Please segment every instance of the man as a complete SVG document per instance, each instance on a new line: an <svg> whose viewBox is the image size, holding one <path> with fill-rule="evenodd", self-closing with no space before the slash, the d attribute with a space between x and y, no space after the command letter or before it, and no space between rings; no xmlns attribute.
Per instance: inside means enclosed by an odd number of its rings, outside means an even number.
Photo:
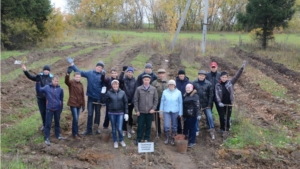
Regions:
<svg viewBox="0 0 300 169"><path fill-rule="evenodd" d="M147 63L145 66L145 69L143 73L138 76L137 82L137 86L141 86L143 84L143 80L142 79L144 78L142 78L145 74L149 74L151 78L150 84L152 84L153 81L157 79L157 77L155 73L153 73L152 69L152 65L151 63Z"/></svg>
<svg viewBox="0 0 300 169"><path fill-rule="evenodd" d="M206 76L206 80L207 80L212 84L214 96L213 98L213 102L214 102L217 110L219 113L219 108L216 98L215 88L216 84L218 84L220 80L220 72L216 71L218 70L218 66L216 62L212 62L210 65L210 68L211 72L207 73ZM211 109L213 109L213 103L211 105Z"/></svg>
<svg viewBox="0 0 300 169"><path fill-rule="evenodd" d="M142 76L143 84L136 89L134 97L134 108L136 113L138 117L138 123L137 136L135 144L138 145L138 142L142 142L141 141L144 135L144 138L145 142L147 142L150 138L151 127L152 121L152 116L155 111L157 107L158 101L158 96L157 91L154 87L150 85L151 77L150 75L146 74ZM144 134L144 130L145 128L145 132Z"/></svg>
<svg viewBox="0 0 300 169"><path fill-rule="evenodd" d="M101 61L97 63L95 68L94 70L84 71L79 70L75 64L74 66L74 59L69 57L68 56L68 61L71 65L74 71L76 72L80 72L81 76L87 78L87 91L86 95L88 96L88 102L87 107L88 111L87 122L87 126L86 131L81 134L85 135L89 135L93 134L93 128L92 130L94 112L95 110L94 129L95 134L100 134L99 126L100 122L100 110L101 106L100 104L101 94L101 90L104 85L104 82L105 72L103 69L105 64Z"/></svg>
<svg viewBox="0 0 300 169"><path fill-rule="evenodd" d="M50 72L50 67L49 65L45 65L43 68L43 72L39 73L39 75L34 75L32 75L28 72L26 67L25 64L22 64L22 68L24 73L27 78L31 80L36 82L37 80L36 78L39 76L40 80L40 84L42 88L43 87L51 83L53 76ZM45 94L40 92L38 92L36 93L37 101L38 105L42 120L43 125L42 126L40 129L42 131L44 130L46 122L45 120L46 116L46 101Z"/></svg>
<svg viewBox="0 0 300 169"><path fill-rule="evenodd" d="M50 135L50 131L52 123L53 116L54 116L55 128L55 135L57 139L61 140L66 139L60 135L60 117L63 107L63 101L64 93L62 88L58 85L59 79L57 76L53 77L52 82L52 83L43 87L42 88L40 84L41 78L40 76L36 76L36 88L37 92L42 93L44 93L47 101L46 104L46 122L45 126L44 133L45 144L49 146L51 144L49 139Z"/></svg>
<svg viewBox="0 0 300 169"><path fill-rule="evenodd" d="M152 84L156 89L158 94L158 104L156 110L157 111L159 111L161 98L162 96L163 91L168 88L168 83L167 85L168 80L166 78L166 71L163 69L159 69L158 72L158 79L153 81ZM161 129L159 112L153 114L155 119L157 118L157 122L155 122L156 128L157 131L159 136L161 135Z"/></svg>
<svg viewBox="0 0 300 169"><path fill-rule="evenodd" d="M185 70L182 70L182 69L178 71L178 76L176 78L176 85L177 89L181 91L182 97L183 100L184 95L186 92L186 85L192 83L188 80L190 79L185 75ZM178 118L178 123L177 132L178 134L182 134L182 129L181 118Z"/></svg>
<svg viewBox="0 0 300 169"><path fill-rule="evenodd" d="M132 128L133 124L132 111L133 113L134 103L134 95L136 88L136 80L133 76L134 72L134 70L132 67L124 66L123 67L122 71L119 77L120 87L125 93L127 97L128 101L128 111L129 119L127 123L124 118L123 124L123 128L122 126L123 132L124 137L126 134L127 133L128 138L131 138L131 134L134 134L135 132ZM125 78L124 76L125 70L126 72Z"/></svg>
<svg viewBox="0 0 300 169"><path fill-rule="evenodd" d="M200 105L201 109L204 110L204 114L206 115L206 121L211 135L212 139L215 139L214 132L214 123L211 110L211 106L213 99L213 88L211 84L208 80L205 80L206 76L206 72L204 70L200 70L198 73L198 79L193 82L193 85L196 90L199 97ZM196 135L199 135L199 131L198 120L196 126L196 131L197 131Z"/></svg>

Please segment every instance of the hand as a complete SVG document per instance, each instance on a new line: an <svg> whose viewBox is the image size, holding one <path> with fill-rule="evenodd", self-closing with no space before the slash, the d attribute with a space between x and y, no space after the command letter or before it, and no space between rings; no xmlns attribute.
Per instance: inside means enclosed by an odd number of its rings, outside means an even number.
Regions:
<svg viewBox="0 0 300 169"><path fill-rule="evenodd" d="M36 82L40 82L41 81L41 77L42 76L38 75L35 77L36 81Z"/></svg>
<svg viewBox="0 0 300 169"><path fill-rule="evenodd" d="M152 114L156 111L152 109L150 111L151 115Z"/></svg>
<svg viewBox="0 0 300 169"><path fill-rule="evenodd" d="M163 114L159 114L160 119L163 119Z"/></svg>
<svg viewBox="0 0 300 169"><path fill-rule="evenodd" d="M84 112L85 110L85 106L82 106L81 108L81 112Z"/></svg>
<svg viewBox="0 0 300 169"><path fill-rule="evenodd" d="M242 66L242 68L245 68L247 62L248 61L244 60Z"/></svg>
<svg viewBox="0 0 300 169"><path fill-rule="evenodd" d="M127 121L128 121L129 116L127 115L129 114L125 114L124 116L124 120Z"/></svg>
<svg viewBox="0 0 300 169"><path fill-rule="evenodd" d="M136 115L139 116L140 116L140 112L136 112Z"/></svg>
<svg viewBox="0 0 300 169"><path fill-rule="evenodd" d="M23 65L22 63L22 67L23 71L26 71L27 69L24 63Z"/></svg>
<svg viewBox="0 0 300 169"><path fill-rule="evenodd" d="M224 104L223 103L219 103L219 107L224 107Z"/></svg>
<svg viewBox="0 0 300 169"><path fill-rule="evenodd" d="M101 74L104 76L105 76L106 72L105 70L102 70Z"/></svg>
<svg viewBox="0 0 300 169"><path fill-rule="evenodd" d="M69 56L68 55L67 60L72 66L74 63L74 58L72 58Z"/></svg>
<svg viewBox="0 0 300 169"><path fill-rule="evenodd" d="M71 74L71 73L73 70L72 66L69 66L67 70L67 74Z"/></svg>
<svg viewBox="0 0 300 169"><path fill-rule="evenodd" d="M128 67L129 66L123 66L123 69L121 70L126 71Z"/></svg>
<svg viewBox="0 0 300 169"><path fill-rule="evenodd" d="M197 120L200 121L201 120L201 116L197 116Z"/></svg>

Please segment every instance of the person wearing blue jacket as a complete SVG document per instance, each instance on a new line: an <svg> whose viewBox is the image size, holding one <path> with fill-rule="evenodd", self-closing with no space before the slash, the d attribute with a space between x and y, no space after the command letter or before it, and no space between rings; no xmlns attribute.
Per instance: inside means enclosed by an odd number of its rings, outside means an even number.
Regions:
<svg viewBox="0 0 300 169"><path fill-rule="evenodd" d="M86 131L83 132L82 135L92 135L93 133L93 128L92 130L93 125L93 121L94 111L95 113L94 126L94 130L95 134L100 134L99 126L100 122L100 111L101 107L100 103L101 97L101 93L102 87L104 87L105 86L104 81L105 76L105 72L103 69L105 64L101 61L98 62L94 70L84 71L78 69L76 65L74 65L74 59L69 57L67 59L70 64L75 72L80 72L82 77L85 77L87 80L87 90L86 94L88 97L87 108L88 112L87 121L87 126Z"/></svg>
<svg viewBox="0 0 300 169"><path fill-rule="evenodd" d="M173 80L169 80L168 83L168 88L164 90L162 96L160 105L160 109L161 113L160 115L164 120L164 127L166 138L167 139L163 142L168 145L169 141L171 145L175 145L174 138L175 134L176 136L178 123L176 118L181 118L183 112L182 109L183 105L181 92L176 88L176 82ZM172 135L170 132L171 127L172 129ZM172 122L172 127L171 125Z"/></svg>
<svg viewBox="0 0 300 169"><path fill-rule="evenodd" d="M50 131L53 117L54 115L55 129L55 134L56 138L60 140L65 139L60 133L60 117L63 107L63 101L64 93L63 89L59 87L58 81L59 83L59 78L58 76L54 76L52 80L52 83L43 87L41 87L41 77L37 75L36 80L36 91L40 93L44 93L46 98L46 122L45 126L44 133L45 144L49 146L50 146L50 141L49 139L50 135Z"/></svg>

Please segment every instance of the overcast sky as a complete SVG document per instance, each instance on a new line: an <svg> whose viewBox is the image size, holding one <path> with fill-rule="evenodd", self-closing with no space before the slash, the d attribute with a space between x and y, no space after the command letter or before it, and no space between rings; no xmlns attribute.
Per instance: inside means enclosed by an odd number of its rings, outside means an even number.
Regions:
<svg viewBox="0 0 300 169"><path fill-rule="evenodd" d="M51 4L55 6L57 9L58 7L61 8L62 11L66 12L66 10L67 0L51 0Z"/></svg>

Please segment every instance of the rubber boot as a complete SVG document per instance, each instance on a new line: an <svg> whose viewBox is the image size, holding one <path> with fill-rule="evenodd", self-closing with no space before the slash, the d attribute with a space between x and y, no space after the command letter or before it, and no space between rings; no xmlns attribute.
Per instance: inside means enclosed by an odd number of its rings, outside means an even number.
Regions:
<svg viewBox="0 0 300 169"><path fill-rule="evenodd" d="M166 146L169 142L170 137L170 133L169 132L165 132L166 140L165 139L164 144L166 144Z"/></svg>
<svg viewBox="0 0 300 169"><path fill-rule="evenodd" d="M170 143L173 147L175 144L175 138L174 138L176 134L176 130L174 133L173 131L170 139Z"/></svg>

